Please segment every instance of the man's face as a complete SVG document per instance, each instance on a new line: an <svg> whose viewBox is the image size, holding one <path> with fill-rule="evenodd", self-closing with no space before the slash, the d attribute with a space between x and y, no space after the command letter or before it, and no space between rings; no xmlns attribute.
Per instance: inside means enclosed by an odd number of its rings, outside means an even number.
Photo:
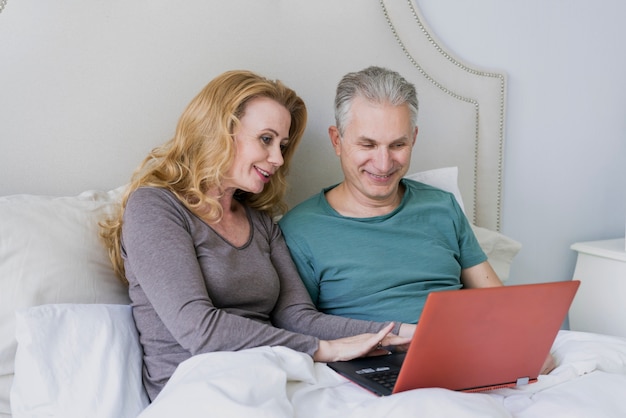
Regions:
<svg viewBox="0 0 626 418"><path fill-rule="evenodd" d="M358 96L353 102L350 112L351 116L344 130L344 134L341 138L338 131L334 126L329 129L330 138L336 153L340 159L345 178L345 184L357 200L367 203L383 203L396 198L400 179L406 174L409 168L411 154L417 133L417 128L411 128L410 111L408 105L395 106L388 104L380 104L372 103Z"/></svg>

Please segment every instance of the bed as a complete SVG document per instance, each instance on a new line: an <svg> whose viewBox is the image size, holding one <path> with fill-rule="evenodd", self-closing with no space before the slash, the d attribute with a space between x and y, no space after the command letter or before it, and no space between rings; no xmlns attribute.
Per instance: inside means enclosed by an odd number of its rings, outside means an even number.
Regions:
<svg viewBox="0 0 626 418"><path fill-rule="evenodd" d="M558 367L529 386L471 394L437 388L421 389L383 398L371 395L305 355L283 347L262 347L236 352L218 352L195 356L182 364L158 398L150 405L141 382L141 351L125 288L115 277L97 234L97 222L115 206L132 170L151 147L168 139L180 110L209 79L228 68L248 68L284 81L303 95L311 115L305 137L293 163L288 201L291 206L340 178L340 170L325 132L332 119L332 99L336 82L346 72L377 64L394 68L416 84L420 98L419 135L412 163L412 177L455 193L498 274L505 280L521 244L501 233L502 174L506 128L506 75L501 71L478 68L459 59L442 45L412 0L363 0L186 2L174 6L161 0L101 3L66 0L44 5L33 0L7 1L0 15L0 39L33 39L28 49L0 43L0 60L15 64L2 73L15 82L4 84L0 116L0 138L16 138L10 148L3 145L0 208L0 412L3 416L122 417L218 416L317 417L385 416L526 417L626 416L626 338L561 329L552 348ZM26 155L31 163L26 167L21 162ZM34 116L42 123L27 123Z"/></svg>

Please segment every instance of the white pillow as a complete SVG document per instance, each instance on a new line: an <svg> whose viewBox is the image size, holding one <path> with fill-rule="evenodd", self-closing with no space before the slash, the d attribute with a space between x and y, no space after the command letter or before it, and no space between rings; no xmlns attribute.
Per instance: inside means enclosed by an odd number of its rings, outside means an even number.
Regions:
<svg viewBox="0 0 626 418"><path fill-rule="evenodd" d="M460 190L458 186L458 167L445 167L409 174L408 173L405 177L443 190L452 193L455 197L459 205L465 214L465 209Z"/></svg>
<svg viewBox="0 0 626 418"><path fill-rule="evenodd" d="M149 403L142 382L142 352L130 305L78 304L55 304L40 306L18 311L16 315L16 335L18 344L15 362L15 373L11 396L12 413L14 418L40 416L77 417L136 417Z"/></svg>
<svg viewBox="0 0 626 418"><path fill-rule="evenodd" d="M38 305L53 303L104 303L127 304L129 300L126 287L115 276L110 262L98 234L98 221L112 210L123 189L119 188L109 192L87 192L71 197L54 197L29 195L0 196L0 414L10 414L9 393L13 376L16 345L15 335L15 310Z"/></svg>
<svg viewBox="0 0 626 418"><path fill-rule="evenodd" d="M488 261L494 269L499 278L503 281L509 278L510 270L510 266L514 258L521 249L522 244L496 231L472 225L472 228L481 247L488 257ZM462 198L460 190L458 186L458 167L447 167L410 174L404 177L444 190L453 194L461 208L465 212Z"/></svg>
<svg viewBox="0 0 626 418"><path fill-rule="evenodd" d="M488 261L502 282L506 281L509 277L510 271L510 267L514 258L518 253L522 246L519 242L498 232L473 225L472 226L474 233L481 247L488 257Z"/></svg>

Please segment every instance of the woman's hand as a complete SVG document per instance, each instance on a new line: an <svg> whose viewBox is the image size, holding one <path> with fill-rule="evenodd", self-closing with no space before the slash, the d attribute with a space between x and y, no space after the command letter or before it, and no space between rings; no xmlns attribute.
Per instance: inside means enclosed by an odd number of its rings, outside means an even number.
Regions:
<svg viewBox="0 0 626 418"><path fill-rule="evenodd" d="M399 330L399 336L405 337L412 338L416 329L416 324L401 323Z"/></svg>
<svg viewBox="0 0 626 418"><path fill-rule="evenodd" d="M375 334L362 334L335 340L320 340L318 349L314 354L313 359L320 362L343 361L367 355L384 354L388 352L381 347L409 345L410 337L402 337L390 333L395 324L391 323Z"/></svg>
<svg viewBox="0 0 626 418"><path fill-rule="evenodd" d="M410 340L413 336L416 329L416 324L412 324L402 323L399 328L398 336L402 337L406 337ZM407 352L409 347L409 343L401 344L394 347L394 352Z"/></svg>

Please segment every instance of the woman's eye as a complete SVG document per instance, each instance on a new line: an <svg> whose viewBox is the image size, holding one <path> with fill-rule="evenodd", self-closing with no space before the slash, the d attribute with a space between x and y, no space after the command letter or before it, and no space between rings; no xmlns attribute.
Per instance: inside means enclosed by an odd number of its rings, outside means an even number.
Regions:
<svg viewBox="0 0 626 418"><path fill-rule="evenodd" d="M281 153L283 153L287 150L288 146L288 144L286 143L281 143L280 147Z"/></svg>
<svg viewBox="0 0 626 418"><path fill-rule="evenodd" d="M260 137L261 143L262 141L265 145L269 145L271 143L272 139L272 137L270 136L265 136L265 135Z"/></svg>

